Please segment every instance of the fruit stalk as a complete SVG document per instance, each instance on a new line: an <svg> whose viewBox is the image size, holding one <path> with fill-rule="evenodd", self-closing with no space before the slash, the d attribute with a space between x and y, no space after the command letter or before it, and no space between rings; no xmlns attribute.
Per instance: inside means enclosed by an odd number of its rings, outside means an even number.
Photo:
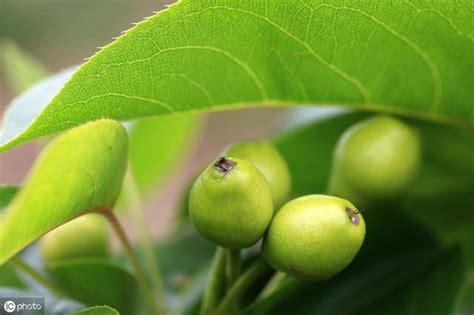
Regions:
<svg viewBox="0 0 474 315"><path fill-rule="evenodd" d="M111 211L107 209L102 209L99 213L103 214L108 220L122 245L135 273L137 280L142 288L150 308L153 315L161 315L154 300L152 291L147 282L145 272L134 253L131 245L120 223L115 215Z"/></svg>
<svg viewBox="0 0 474 315"><path fill-rule="evenodd" d="M259 257L242 275L228 291L222 300L217 310L216 314L229 314L233 312L241 297L253 283L260 278L260 276L270 269L269 265L265 261Z"/></svg>
<svg viewBox="0 0 474 315"><path fill-rule="evenodd" d="M209 315L217 304L225 288L226 278L225 272L226 260L226 250L220 247L216 249L215 254L210 271L208 286L204 295L200 311L200 315Z"/></svg>
<svg viewBox="0 0 474 315"><path fill-rule="evenodd" d="M259 295L256 300L259 300L264 299L272 294L282 286L285 281L289 279L289 277L286 273L278 271L272 276L272 277L264 288Z"/></svg>
<svg viewBox="0 0 474 315"><path fill-rule="evenodd" d="M227 249L226 252L227 252L228 270L228 286L229 288L236 282L240 275L241 271L240 250Z"/></svg>
<svg viewBox="0 0 474 315"><path fill-rule="evenodd" d="M134 221L138 231L140 246L144 254L145 263L150 274L150 279L152 287L156 292L159 302L160 313L164 314L168 313L164 286L162 278L162 274L158 262L154 253L153 245L145 222L139 195L136 184L131 171L129 170L125 176L124 187L126 195L128 210L132 213Z"/></svg>
<svg viewBox="0 0 474 315"><path fill-rule="evenodd" d="M14 268L19 270L23 272L29 276L38 283L49 290L51 292L58 297L65 298L72 298L60 288L56 284L33 268L27 263L22 259L17 256L9 260L9 262Z"/></svg>

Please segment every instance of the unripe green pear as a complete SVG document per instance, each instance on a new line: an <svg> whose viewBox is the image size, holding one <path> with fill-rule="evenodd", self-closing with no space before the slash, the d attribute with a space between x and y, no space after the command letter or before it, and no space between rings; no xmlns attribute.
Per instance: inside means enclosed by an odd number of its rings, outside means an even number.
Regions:
<svg viewBox="0 0 474 315"><path fill-rule="evenodd" d="M417 176L421 161L421 147L418 132L396 118L385 116L375 116L359 123L347 130L341 137L336 146L333 161L333 166L328 190L329 194L349 199L360 206L367 206L373 203L394 200L410 188Z"/></svg>
<svg viewBox="0 0 474 315"><path fill-rule="evenodd" d="M264 176L250 162L241 159L221 157L210 165L196 180L190 192L189 203L189 208L191 219L199 233L209 240L221 246L232 249L244 248L254 245L264 234L273 216L273 210L271 190Z"/></svg>
<svg viewBox="0 0 474 315"><path fill-rule="evenodd" d="M354 258L362 245L365 235L365 223L362 216L352 203L346 200L335 197L322 195L311 195L295 199L286 204L277 212L263 241L263 257L274 268L301 279L306 280L322 280L330 278L348 266Z"/></svg>
<svg viewBox="0 0 474 315"><path fill-rule="evenodd" d="M224 153L227 156L244 159L251 162L266 178L270 186L272 193L274 207L276 209L285 203L288 199L291 188L291 176L286 161L276 147L269 141L260 140L262 141L252 141L236 143L227 148Z"/></svg>
<svg viewBox="0 0 474 315"><path fill-rule="evenodd" d="M88 214L77 218L51 231L42 237L40 243L41 254L46 265L47 264L62 260L74 258L95 257L106 257L109 252L109 238L106 223L100 214Z"/></svg>

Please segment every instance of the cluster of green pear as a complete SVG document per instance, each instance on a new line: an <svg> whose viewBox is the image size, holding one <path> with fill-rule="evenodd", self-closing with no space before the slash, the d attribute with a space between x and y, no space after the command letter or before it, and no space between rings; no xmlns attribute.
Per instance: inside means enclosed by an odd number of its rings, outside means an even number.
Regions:
<svg viewBox="0 0 474 315"><path fill-rule="evenodd" d="M420 163L420 145L417 133L402 121L386 116L377 116L358 123L343 134L336 147L328 192L333 196L317 194L300 197L288 202L291 192L291 179L289 167L276 147L270 141L257 141L234 144L225 150L221 156L210 164L196 180L191 190L189 200L189 210L192 222L200 234L221 247L235 250L250 247L262 240L262 255L265 261L277 270L301 279L310 280L320 280L330 278L348 266L357 254L363 243L366 230L364 219L356 207L344 197L364 206L382 200L389 200L398 196L413 183Z"/></svg>
<svg viewBox="0 0 474 315"><path fill-rule="evenodd" d="M318 194L305 196L289 201L291 194L291 179L290 170L284 158L270 141L254 141L235 144L226 149L221 157L211 163L197 179L189 194L189 210L192 221L199 233L207 239L224 248L239 249L250 247L262 240L262 255L266 262L276 269L301 279L318 280L330 278L348 266L357 254L363 243L366 229L364 219L356 206L349 201L363 207L399 197L414 182L421 159L420 141L416 131L404 123L392 117L376 116L356 124L343 134L336 146L328 191L331 196ZM41 241L41 252L46 264L60 260L82 257L107 257L110 243L104 219L96 214L89 214L67 223L44 236Z"/></svg>

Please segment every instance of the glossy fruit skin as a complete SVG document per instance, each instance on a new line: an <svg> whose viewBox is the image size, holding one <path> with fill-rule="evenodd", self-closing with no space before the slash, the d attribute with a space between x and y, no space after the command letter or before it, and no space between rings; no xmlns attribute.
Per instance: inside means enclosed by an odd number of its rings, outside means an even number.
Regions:
<svg viewBox="0 0 474 315"><path fill-rule="evenodd" d="M102 216L98 214L86 214L62 225L43 236L40 242L40 249L42 257L46 265L55 262L68 259L92 257L107 257L109 253L109 239L106 222Z"/></svg>
<svg viewBox="0 0 474 315"><path fill-rule="evenodd" d="M336 146L333 162L333 167L328 192L333 195L349 199L360 206L366 206L383 201L392 201L399 197L411 187L417 176L421 162L421 143L417 131L396 118L380 115L365 120L353 126L342 135Z"/></svg>
<svg viewBox="0 0 474 315"><path fill-rule="evenodd" d="M272 142L263 140L259 140L257 141L250 141L237 143L233 144L226 149L223 153L227 156L244 159L251 162L266 178L270 186L272 192L273 202L276 210L287 201L289 197L291 189L291 175L287 163L281 154Z"/></svg>
<svg viewBox="0 0 474 315"><path fill-rule="evenodd" d="M341 271L349 265L356 255L361 247L365 236L365 223L363 218L352 203L340 198L323 195L308 195L291 201L282 207L276 214L264 239L262 253L265 260L276 269L303 280L322 280L330 278Z"/></svg>
<svg viewBox="0 0 474 315"><path fill-rule="evenodd" d="M213 163L198 177L190 191L189 208L191 219L199 233L207 239L225 248L236 249L252 246L261 239L271 221L273 214L272 198L270 188L265 178L250 162L235 158L228 158L229 163L236 163L230 171L224 171L218 167L219 160Z"/></svg>

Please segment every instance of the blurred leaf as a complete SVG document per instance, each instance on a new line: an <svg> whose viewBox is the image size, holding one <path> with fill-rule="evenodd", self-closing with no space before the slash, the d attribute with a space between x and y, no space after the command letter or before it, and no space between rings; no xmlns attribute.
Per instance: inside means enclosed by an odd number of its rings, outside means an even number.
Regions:
<svg viewBox="0 0 474 315"><path fill-rule="evenodd" d="M0 266L0 287L26 288L25 284L19 276L13 267L7 264ZM0 219L1 221L3 211L8 205L18 189L18 187L12 186L0 186Z"/></svg>
<svg viewBox="0 0 474 315"><path fill-rule="evenodd" d="M63 288L69 294L76 299L88 305L109 305L115 308L121 313L130 315L135 306L135 300L137 297L137 284L132 274L117 263L106 259L90 258L83 258L81 259L69 259L49 264L46 268Z"/></svg>
<svg viewBox="0 0 474 315"><path fill-rule="evenodd" d="M407 288L400 289L372 305L364 312L358 312L361 314L371 314L376 315L382 312L387 315L415 315L422 314L439 315L454 314L460 298L466 286L467 278L467 270L465 258L458 249L445 253L440 257L434 261L432 265L422 272L422 276L414 283Z"/></svg>
<svg viewBox="0 0 474 315"><path fill-rule="evenodd" d="M73 313L73 315L120 315L120 313L116 310L107 306L95 306L90 308L76 312Z"/></svg>
<svg viewBox="0 0 474 315"><path fill-rule="evenodd" d="M472 4L452 2L448 5L440 2L413 3L395 2L381 6L374 6L368 2L354 2L336 1L328 4L321 0L282 2L278 0L269 0L264 2L225 0L214 3L202 0L183 0L140 23L103 49L82 66L56 97L32 119L11 131L9 120L27 120L7 114L0 149L4 150L30 139L66 129L91 120L105 117L122 120L169 113L220 110L242 107L254 104L268 105L283 104L338 104L370 110L398 113L450 122L472 127L474 122L472 107L473 91L472 87L473 17Z"/></svg>
<svg viewBox="0 0 474 315"><path fill-rule="evenodd" d="M26 89L47 75L47 71L41 63L19 47L11 40L2 40L0 43L0 69L3 69L4 73L3 74L10 88L14 94L21 92Z"/></svg>
<svg viewBox="0 0 474 315"><path fill-rule="evenodd" d="M7 264L0 266L0 287L22 288L20 289L26 288L26 286L24 282L20 277L16 271L11 265Z"/></svg>
<svg viewBox="0 0 474 315"><path fill-rule="evenodd" d="M0 217L1 219L1 214L7 207L14 196L19 189L18 187L14 186L0 186Z"/></svg>
<svg viewBox="0 0 474 315"><path fill-rule="evenodd" d="M57 138L42 154L38 159L21 191L14 198L0 224L0 265L13 256L43 234L68 221L80 215L98 208L112 208L119 191L125 170L127 158L127 137L124 129L120 123L108 120L100 120L74 129Z"/></svg>
<svg viewBox="0 0 474 315"><path fill-rule="evenodd" d="M186 286L195 273L209 265L212 259L215 249L215 245L204 239L195 232L182 231L180 235L168 241L158 244L156 248L156 254L165 278L165 284L171 292L176 292Z"/></svg>
<svg viewBox="0 0 474 315"><path fill-rule="evenodd" d="M107 306L96 306L83 310L75 312L71 315L120 315L120 313L116 310Z"/></svg>
<svg viewBox="0 0 474 315"><path fill-rule="evenodd" d="M160 184L178 165L186 160L186 155L196 140L203 116L193 115L166 116L139 120L132 125L130 132L129 151L131 166L137 186L142 192L146 192L152 185Z"/></svg>
<svg viewBox="0 0 474 315"><path fill-rule="evenodd" d="M438 237L448 244L456 243L460 241L464 243L469 251L474 266L474 142L474 133L460 129L421 122L417 122L417 127L421 132L424 150L424 164L419 178L412 192L405 197L401 205L405 211L437 233Z"/></svg>
<svg viewBox="0 0 474 315"><path fill-rule="evenodd" d="M366 214L367 228L367 238L361 251L349 267L331 280L323 282L304 282L295 280L268 298L254 305L246 314L270 314L274 315L285 314L299 315L308 314L395 314L399 315L412 314L449 315L457 303L466 283L466 265L459 251L443 251L419 225L407 220L399 211L391 211L387 213L371 212Z"/></svg>

